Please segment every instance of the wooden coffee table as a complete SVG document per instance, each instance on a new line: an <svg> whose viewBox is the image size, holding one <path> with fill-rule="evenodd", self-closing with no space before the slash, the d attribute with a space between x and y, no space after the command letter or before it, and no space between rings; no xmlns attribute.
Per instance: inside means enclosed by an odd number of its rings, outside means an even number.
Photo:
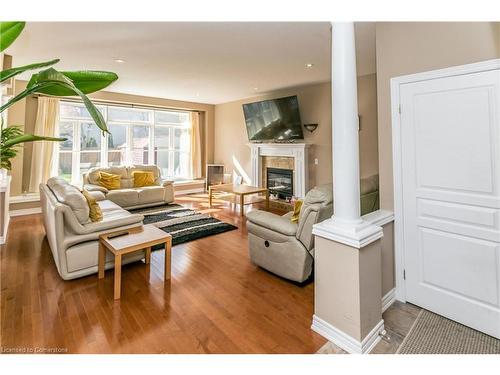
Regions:
<svg viewBox="0 0 500 375"><path fill-rule="evenodd" d="M209 187L209 206L212 207L213 196L213 192L216 191L231 193L239 196L240 211L240 215L244 217L244 208L245 202L244 197L247 195L257 194L261 193L265 193L266 210L269 210L269 190L266 188L261 188L253 186L247 185L221 184L219 185L213 185ZM255 201L246 204L255 203Z"/></svg>
<svg viewBox="0 0 500 375"><path fill-rule="evenodd" d="M152 225L145 225L143 226L102 234L99 237L98 274L98 279L104 278L105 268L105 257L106 249L110 251L114 256L115 265L114 268L114 299L120 299L121 293L121 276L122 256L132 252L145 250L145 262L150 268L151 251L151 247L160 244L165 244L165 263L164 282L170 281L171 275L171 249L172 239L171 235Z"/></svg>

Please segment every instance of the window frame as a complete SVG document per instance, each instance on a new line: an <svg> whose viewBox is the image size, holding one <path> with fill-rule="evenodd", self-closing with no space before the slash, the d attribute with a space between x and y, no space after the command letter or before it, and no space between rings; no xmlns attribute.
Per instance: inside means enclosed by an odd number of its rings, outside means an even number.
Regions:
<svg viewBox="0 0 500 375"><path fill-rule="evenodd" d="M185 179L191 177L191 169L189 165L187 166L186 175L175 175L174 165L175 161L175 153L179 153L179 160L181 160L181 154L190 154L190 149L191 145L189 139L192 126L189 115L191 111L171 110L160 108L133 108L110 104L98 104L95 105L102 113L105 121L108 125L117 125L126 127L126 144L124 165L131 165L133 156L133 131L134 127L143 126L148 128L149 135L148 150L148 164L155 164L155 154L157 150L168 151L168 156L167 175L162 175L162 178L177 179ZM60 113L56 131L57 136L59 133L59 123L66 122L72 123L73 129L73 133L72 150L61 150L57 144L53 160L52 167L52 175L59 175L59 170L60 154L72 154L71 163L72 163L71 172L71 183L77 185L82 185L81 160L82 153L89 153L100 152L100 161L97 165L104 167L109 166L109 152L120 152L108 149L109 134L101 135L100 149L95 151L85 150L81 150L81 127L82 123L86 123L93 122L91 118L74 116L61 116ZM147 111L149 114L149 120L145 121L135 120L108 120L110 108L114 108L138 111ZM171 112L182 113L186 115L186 121L178 123L170 122L156 122L156 112ZM157 127L164 127L168 129L169 145L157 147L155 140L155 131ZM175 148L175 129L186 129L188 137L184 148ZM60 100L60 106L65 105L84 107L83 103L72 101L68 101Z"/></svg>

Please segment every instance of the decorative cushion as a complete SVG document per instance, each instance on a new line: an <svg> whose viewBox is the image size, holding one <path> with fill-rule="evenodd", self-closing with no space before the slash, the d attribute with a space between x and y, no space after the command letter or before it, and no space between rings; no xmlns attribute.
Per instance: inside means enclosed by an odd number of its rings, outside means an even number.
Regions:
<svg viewBox="0 0 500 375"><path fill-rule="evenodd" d="M58 201L70 207L80 224L85 224L89 222L89 216L90 210L87 201L78 188L70 184L62 178L58 177L54 177L47 180L47 185L53 193Z"/></svg>
<svg viewBox="0 0 500 375"><path fill-rule="evenodd" d="M151 171L145 171L137 170L132 172L132 174L134 181L134 187L142 187L151 186L155 185L155 177L153 172Z"/></svg>
<svg viewBox="0 0 500 375"><path fill-rule="evenodd" d="M294 207L293 214L290 219L292 223L297 223L299 220L301 208L303 204L303 201L301 200L296 200L294 203Z"/></svg>
<svg viewBox="0 0 500 375"><path fill-rule="evenodd" d="M120 189L121 185L120 184L120 179L121 179L120 175L117 175L104 172L100 172L99 184L109 190L113 190Z"/></svg>
<svg viewBox="0 0 500 375"><path fill-rule="evenodd" d="M101 209L98 203L97 204L97 199L87 191L84 189L82 193L86 199L89 207L89 216L91 221L94 222L102 221L103 217L103 214Z"/></svg>
<svg viewBox="0 0 500 375"><path fill-rule="evenodd" d="M89 170L85 176L84 174L84 181L87 185L87 183L97 185L99 184L100 172L107 172L105 173L120 175L122 180L128 179L128 172L126 167L114 166L108 167L94 167ZM86 176L87 181L85 181Z"/></svg>
<svg viewBox="0 0 500 375"><path fill-rule="evenodd" d="M154 176L155 181L155 185L161 185L162 180L161 179L161 175L159 167L155 165L132 165L134 166L127 167L128 174L128 178L130 178L132 182L132 185L129 187L133 187L133 177L134 172L138 171L145 172L145 171L152 172Z"/></svg>

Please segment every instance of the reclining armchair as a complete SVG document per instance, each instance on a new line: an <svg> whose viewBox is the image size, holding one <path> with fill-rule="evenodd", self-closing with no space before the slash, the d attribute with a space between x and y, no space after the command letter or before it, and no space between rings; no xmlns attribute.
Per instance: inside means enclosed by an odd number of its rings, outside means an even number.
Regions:
<svg viewBox="0 0 500 375"><path fill-rule="evenodd" d="M314 254L314 237L312 233L313 225L322 221L332 216L333 208L333 200L331 184L313 188L308 192L304 200L297 224L291 221L292 212L280 216L269 212L257 210L249 212L247 216L247 224L249 243L249 254L252 262L267 270L284 278L298 282L302 282L308 279L312 273Z"/></svg>

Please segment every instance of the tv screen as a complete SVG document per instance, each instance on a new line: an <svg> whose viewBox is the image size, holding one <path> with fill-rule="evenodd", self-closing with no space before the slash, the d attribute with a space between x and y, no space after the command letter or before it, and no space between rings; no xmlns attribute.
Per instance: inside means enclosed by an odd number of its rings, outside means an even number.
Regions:
<svg viewBox="0 0 500 375"><path fill-rule="evenodd" d="M282 98L251 103L243 105L244 114L249 141L286 140L303 139L303 135L300 116L297 96L291 96Z"/></svg>

